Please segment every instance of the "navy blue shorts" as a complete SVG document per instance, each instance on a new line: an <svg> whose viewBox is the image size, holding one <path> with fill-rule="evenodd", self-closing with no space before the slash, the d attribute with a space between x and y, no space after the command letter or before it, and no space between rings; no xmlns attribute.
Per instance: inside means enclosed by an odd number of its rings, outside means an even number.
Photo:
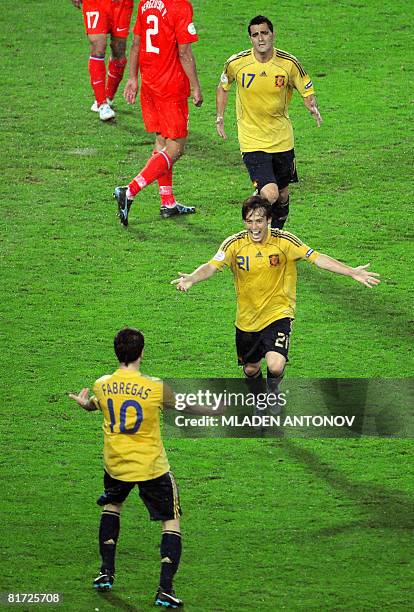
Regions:
<svg viewBox="0 0 414 612"><path fill-rule="evenodd" d="M293 319L286 317L273 322L258 332L246 332L236 327L236 346L238 358L238 365L244 365L247 363L257 363L270 351L276 352L284 356L288 362L288 353L291 330Z"/></svg>
<svg viewBox="0 0 414 612"><path fill-rule="evenodd" d="M298 178L296 170L294 148L288 151L277 153L269 153L261 151L249 152L243 153L243 159L255 188L259 191L266 185L270 183L275 183L280 190L286 187L292 182L298 182Z"/></svg>
<svg viewBox="0 0 414 612"><path fill-rule="evenodd" d="M148 510L151 520L160 521L172 520L181 517L181 509L178 489L172 472L167 472L159 477L146 481L130 482L118 480L112 477L105 471L104 474L104 492L97 501L98 505L102 506L113 503L120 504L124 502L133 488L137 486L139 491L139 495Z"/></svg>

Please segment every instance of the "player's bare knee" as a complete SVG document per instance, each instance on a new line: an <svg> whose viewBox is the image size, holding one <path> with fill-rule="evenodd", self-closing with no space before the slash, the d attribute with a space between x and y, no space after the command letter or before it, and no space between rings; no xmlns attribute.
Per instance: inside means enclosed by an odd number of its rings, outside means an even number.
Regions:
<svg viewBox="0 0 414 612"><path fill-rule="evenodd" d="M273 351L271 351L266 354L266 363L268 371L272 376L277 377L282 376L285 368L286 362L286 358L281 354L277 353Z"/></svg>
<svg viewBox="0 0 414 612"><path fill-rule="evenodd" d="M173 157L174 162L181 158L184 154L184 148L179 148L174 154L172 157Z"/></svg>
<svg viewBox="0 0 414 612"><path fill-rule="evenodd" d="M184 147L180 143L176 143L172 144L171 140L167 144L166 148L165 148L167 153L175 163L179 159L181 158L184 153Z"/></svg>
<svg viewBox="0 0 414 612"><path fill-rule="evenodd" d="M243 366L243 371L246 377L250 378L254 378L255 377L259 374L260 370L260 364L247 364Z"/></svg>
<svg viewBox="0 0 414 612"><path fill-rule="evenodd" d="M126 47L126 39L122 38L112 38L110 44L112 55L113 58L119 60L124 58L125 57Z"/></svg>
<svg viewBox="0 0 414 612"><path fill-rule="evenodd" d="M279 194L277 202L279 205L283 205L287 203L289 200L289 190L287 186L279 191Z"/></svg>
<svg viewBox="0 0 414 612"><path fill-rule="evenodd" d="M106 47L106 38L101 39L101 38L96 37L98 38L89 39L90 47L90 52L91 56L96 57L103 58L105 57Z"/></svg>
<svg viewBox="0 0 414 612"><path fill-rule="evenodd" d="M278 200L279 196L279 190L276 184L274 183L269 183L263 187L260 191L260 195L265 198L272 204L276 202Z"/></svg>
<svg viewBox="0 0 414 612"><path fill-rule="evenodd" d="M162 149L166 148L166 139L159 133L157 133L155 139L154 149L157 151L161 151Z"/></svg>
<svg viewBox="0 0 414 612"><path fill-rule="evenodd" d="M279 377L277 376L282 376L284 371L284 364L283 364L276 362L272 362L267 366L270 373L274 376Z"/></svg>

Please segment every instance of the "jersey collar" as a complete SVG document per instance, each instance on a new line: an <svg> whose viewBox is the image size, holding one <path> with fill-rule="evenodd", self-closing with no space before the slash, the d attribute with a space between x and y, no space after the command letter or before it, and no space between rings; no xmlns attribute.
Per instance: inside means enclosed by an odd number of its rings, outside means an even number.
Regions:
<svg viewBox="0 0 414 612"><path fill-rule="evenodd" d="M268 64L269 63L277 57L277 48L273 48L273 54L268 61L263 63L259 61L256 57L254 53L254 49L252 46L251 51L251 53L253 60L259 64L264 65Z"/></svg>
<svg viewBox="0 0 414 612"><path fill-rule="evenodd" d="M141 375L141 372L138 370L130 370L122 368L118 368L115 373L123 376L127 376L129 375L133 376L137 375Z"/></svg>

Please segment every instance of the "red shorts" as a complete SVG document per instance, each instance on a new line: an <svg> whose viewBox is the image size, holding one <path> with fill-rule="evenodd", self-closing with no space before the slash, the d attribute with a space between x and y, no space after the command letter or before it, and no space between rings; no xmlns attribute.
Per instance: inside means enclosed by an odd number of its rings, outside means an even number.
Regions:
<svg viewBox="0 0 414 612"><path fill-rule="evenodd" d="M88 35L109 34L115 37L124 38L128 37L131 18L133 10L133 0L83 0L82 8L86 32Z"/></svg>
<svg viewBox="0 0 414 612"><path fill-rule="evenodd" d="M187 137L188 133L189 112L188 107L188 99L185 97L173 97L167 98L154 95L151 90L143 86L141 89L141 105L142 115L145 126L147 132L154 132L159 133L165 138L169 138L174 140Z"/></svg>

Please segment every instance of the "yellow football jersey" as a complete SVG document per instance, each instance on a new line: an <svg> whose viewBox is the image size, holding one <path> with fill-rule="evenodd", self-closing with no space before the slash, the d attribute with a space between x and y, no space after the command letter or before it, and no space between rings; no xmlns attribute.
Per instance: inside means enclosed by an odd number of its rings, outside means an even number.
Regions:
<svg viewBox="0 0 414 612"><path fill-rule="evenodd" d="M276 229L269 229L266 241L262 244L252 242L246 230L225 239L219 250L209 263L221 269L225 266L230 267L234 277L237 300L236 326L243 331L259 331L273 322L284 317L293 318L295 314L297 273L296 264L298 260L316 261L318 253L303 243L294 235L288 232Z"/></svg>
<svg viewBox="0 0 414 612"><path fill-rule="evenodd" d="M160 409L163 404L164 385L161 380L145 376L138 372L120 368L111 375L103 376L96 381L93 388L94 395L92 399L96 406L103 413L104 449L104 462L106 471L114 478L125 481L143 481L155 478L169 471L169 464L161 438L160 427Z"/></svg>
<svg viewBox="0 0 414 612"><path fill-rule="evenodd" d="M261 151L273 153L288 151L294 147L293 129L289 117L288 108L295 88L303 98L315 93L311 79L294 56L282 50L274 49L273 57L266 63L259 62L255 57L252 49L231 56L225 64L221 79L221 86L227 92L235 80L237 84L236 105L238 128L238 136L242 152Z"/></svg>

